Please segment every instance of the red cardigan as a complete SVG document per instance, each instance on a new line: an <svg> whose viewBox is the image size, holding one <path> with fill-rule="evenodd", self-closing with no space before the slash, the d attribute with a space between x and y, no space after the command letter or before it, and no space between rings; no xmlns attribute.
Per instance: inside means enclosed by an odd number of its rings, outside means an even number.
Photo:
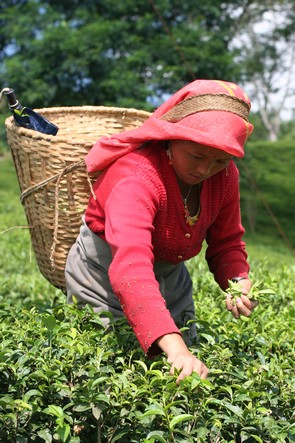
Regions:
<svg viewBox="0 0 295 443"><path fill-rule="evenodd" d="M207 242L206 258L210 269L221 288L226 289L228 285L228 279L239 276L247 277L249 269L244 243L241 239L244 233L240 217L238 171L232 160L227 169L216 174L204 182L201 194L201 211L199 219L193 227L186 224L183 202L174 171L170 165L164 148L155 143L150 144L122 157L116 161L101 174L94 186L96 201L91 196L85 216L86 222L90 229L106 241L111 247L113 258L109 271L109 276L112 287L119 299L123 310L143 349L147 353L155 340L166 334L179 331L166 307L153 271L153 261L176 263L187 260L197 255L201 251L203 240Z"/></svg>

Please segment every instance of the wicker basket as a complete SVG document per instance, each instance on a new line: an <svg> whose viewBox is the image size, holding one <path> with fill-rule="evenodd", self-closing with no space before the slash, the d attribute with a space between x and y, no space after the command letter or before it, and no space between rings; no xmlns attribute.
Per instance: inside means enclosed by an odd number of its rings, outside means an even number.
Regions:
<svg viewBox="0 0 295 443"><path fill-rule="evenodd" d="M55 136L47 135L20 127L16 126L12 116L5 121L8 143L11 150L21 191L21 200L24 207L29 226L33 248L40 271L52 285L65 291L64 269L67 255L78 234L82 221L82 215L87 205L90 194L91 184L98 176L94 174L88 177L84 161L85 156L95 141L102 135L109 135L126 130L133 129L141 125L150 116L148 112L132 109L87 106L83 107L67 107L38 109L36 110L59 127L59 133Z"/></svg>

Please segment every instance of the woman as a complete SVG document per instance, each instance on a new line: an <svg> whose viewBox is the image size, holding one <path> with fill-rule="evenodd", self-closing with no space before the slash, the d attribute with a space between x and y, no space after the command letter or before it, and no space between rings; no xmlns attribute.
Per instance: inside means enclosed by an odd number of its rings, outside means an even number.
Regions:
<svg viewBox="0 0 295 443"><path fill-rule="evenodd" d="M243 90L233 83L209 80L196 80L180 90L158 108L140 128L100 139L85 158L89 172L103 170L94 186L95 197L91 196L80 234L68 257L66 268L67 294L70 303L74 294L81 305L89 302L97 312L110 311L116 319L125 315L145 353L150 357L164 351L173 373L175 368L180 370L177 382L194 371L204 379L208 372L207 367L191 353L188 347L196 335L194 322L189 322L187 331L182 335L179 328L195 317L191 280L183 262L200 253L203 241L207 242L206 259L210 269L221 288L226 290L229 280L239 281L243 295L233 304L230 295L226 301L226 306L237 319L240 315L249 316L255 305L247 296L251 286L248 276L249 267L242 237L244 233L240 218L238 171L232 159L244 156L244 145L253 128L248 119L251 104Z"/></svg>

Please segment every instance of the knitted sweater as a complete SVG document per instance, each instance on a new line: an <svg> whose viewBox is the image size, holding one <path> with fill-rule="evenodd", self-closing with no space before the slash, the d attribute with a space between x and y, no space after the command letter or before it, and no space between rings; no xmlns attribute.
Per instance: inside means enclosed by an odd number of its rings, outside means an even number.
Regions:
<svg viewBox="0 0 295 443"><path fill-rule="evenodd" d="M148 353L152 344L160 337L168 333L179 332L166 306L153 271L154 262L162 262L179 263L195 256L201 251L203 240L207 242L206 258L210 269L221 288L227 288L228 279L238 276L247 276L249 268L246 260L245 245L241 239L244 232L240 218L238 171L232 160L227 169L216 174L204 182L200 198L201 210L197 223L191 226L186 223L183 201L173 168L169 164L165 149L155 143L150 144L122 157L116 161L101 174L94 186L96 200L91 196L85 216L85 220L91 230L107 241L112 250L113 260L109 269L109 276L112 287L119 299L124 313L132 327L144 351Z"/></svg>

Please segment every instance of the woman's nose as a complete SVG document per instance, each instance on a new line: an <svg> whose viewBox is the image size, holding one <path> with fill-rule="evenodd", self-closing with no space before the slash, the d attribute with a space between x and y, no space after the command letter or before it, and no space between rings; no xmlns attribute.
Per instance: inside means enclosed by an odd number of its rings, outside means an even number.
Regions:
<svg viewBox="0 0 295 443"><path fill-rule="evenodd" d="M208 159L204 160L201 161L198 166L198 170L200 174L201 175L205 177L211 176L210 175L210 174L213 168L214 164L214 163L212 160Z"/></svg>

